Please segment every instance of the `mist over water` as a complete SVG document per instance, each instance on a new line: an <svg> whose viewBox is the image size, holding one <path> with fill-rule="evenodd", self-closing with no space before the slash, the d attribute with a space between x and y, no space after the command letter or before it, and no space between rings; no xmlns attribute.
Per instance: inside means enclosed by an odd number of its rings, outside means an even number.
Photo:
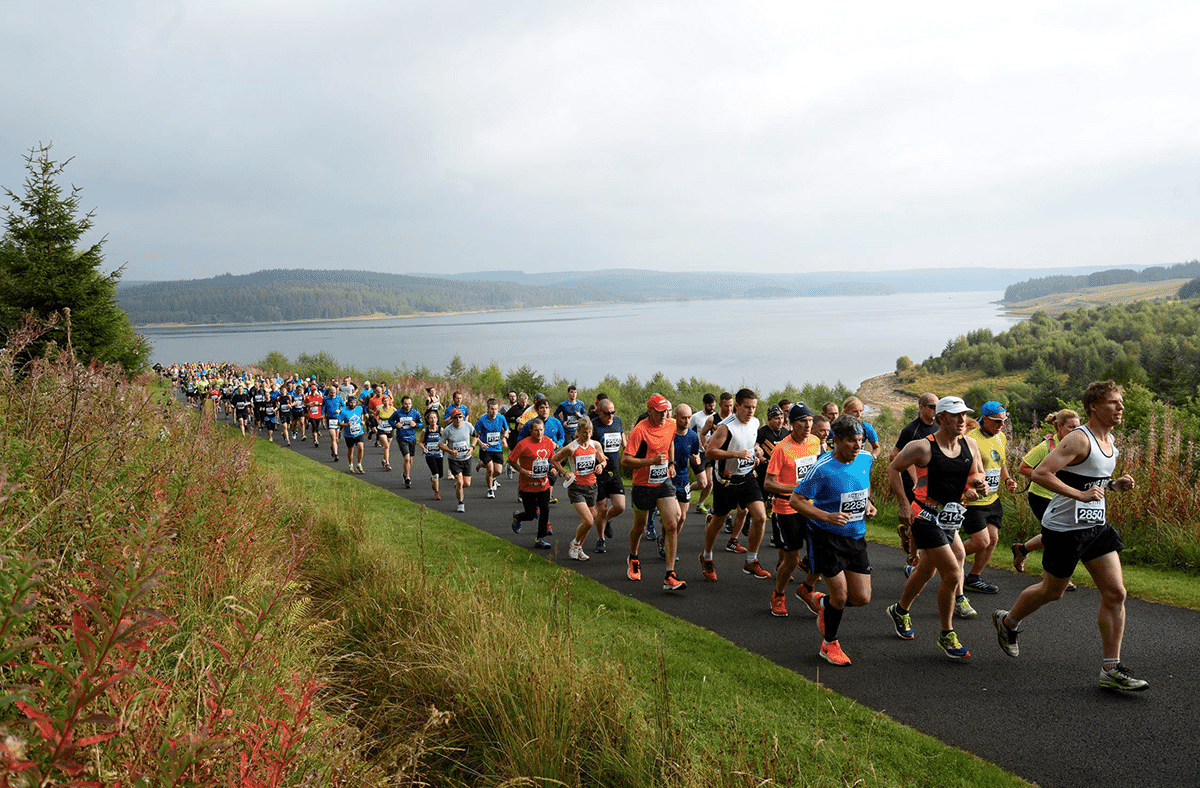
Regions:
<svg viewBox="0 0 1200 788"><path fill-rule="evenodd" d="M141 329L153 345L154 362L227 361L242 364L256 363L274 349L294 360L300 353L326 351L340 362L362 370L426 367L441 373L457 353L468 366L495 363L506 373L525 364L550 380L560 376L587 388L611 374L622 380L631 374L644 381L661 371L670 381L694 377L730 390L745 385L764 394L791 384L842 382L853 390L865 379L894 370L897 357L907 356L915 363L942 351L948 341L977 328L1004 331L1021 319L1004 314L997 303L1003 291L968 291L949 293L657 302L425 317L252 326Z"/></svg>

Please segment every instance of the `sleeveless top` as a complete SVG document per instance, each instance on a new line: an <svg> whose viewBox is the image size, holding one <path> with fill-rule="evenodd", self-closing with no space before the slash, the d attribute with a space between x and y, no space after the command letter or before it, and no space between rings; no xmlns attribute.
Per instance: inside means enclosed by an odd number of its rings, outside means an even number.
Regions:
<svg viewBox="0 0 1200 788"><path fill-rule="evenodd" d="M752 417L748 423L742 423L734 413L719 423L727 427L728 437L721 449L727 451L738 451L749 450L752 455L750 459L724 459L719 461L720 476L729 484L746 482L753 478L755 463L753 452L756 444L759 425L757 417Z"/></svg>
<svg viewBox="0 0 1200 788"><path fill-rule="evenodd" d="M1042 524L1044 528L1055 531L1080 530L1106 524L1106 507L1104 498L1097 501L1083 502L1056 493L1043 515ZM1090 449L1088 456L1080 462L1066 467L1056 473L1057 478L1074 489L1082 491L1097 485L1102 485L1112 477L1119 452L1113 443L1110 454L1105 454L1092 432L1085 426L1077 427L1087 435Z"/></svg>
<svg viewBox="0 0 1200 788"><path fill-rule="evenodd" d="M915 517L935 524L947 531L957 531L962 527L966 507L961 502L973 460L972 453L965 437L958 438L960 450L957 457L947 457L938 444L935 435L926 436L931 445L931 458L915 483L913 509Z"/></svg>

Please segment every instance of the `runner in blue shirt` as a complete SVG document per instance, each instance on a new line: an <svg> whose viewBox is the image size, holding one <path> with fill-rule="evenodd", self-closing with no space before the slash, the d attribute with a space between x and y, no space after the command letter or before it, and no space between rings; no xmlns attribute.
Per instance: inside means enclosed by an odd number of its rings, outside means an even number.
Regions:
<svg viewBox="0 0 1200 788"><path fill-rule="evenodd" d="M322 406L322 412L330 438L332 460L337 463L338 457L338 434L339 428L338 417L345 402L332 386L326 389Z"/></svg>
<svg viewBox="0 0 1200 788"><path fill-rule="evenodd" d="M416 451L416 436L417 430L422 421L421 414L413 408L413 401L411 396L405 395L401 401L401 407L388 419L396 430L395 439L395 445L399 447L403 460L404 485L406 489L411 488L411 472L412 464Z"/></svg>
<svg viewBox="0 0 1200 788"><path fill-rule="evenodd" d="M567 399L558 405L553 415L561 421L563 425L566 441L573 440L578 420L586 415L586 407L577 398L577 389L575 385L570 385L567 391Z"/></svg>
<svg viewBox="0 0 1200 788"><path fill-rule="evenodd" d="M357 396L351 395L340 412L338 418L338 424L342 429L348 453L348 462L347 473L365 474L362 462L364 450L365 430L365 413L363 407L358 404ZM358 461L355 470L355 460L356 456Z"/></svg>
<svg viewBox="0 0 1200 788"><path fill-rule="evenodd" d="M459 409L463 411L463 424L469 424L469 407L463 401L463 395L459 390L452 393L452 402L446 408L442 418L442 424L448 424L451 420L451 412L455 409Z"/></svg>
<svg viewBox="0 0 1200 788"><path fill-rule="evenodd" d="M495 498L495 491L499 487L498 478L503 470L503 443L508 431L508 423L504 416L499 415L499 404L496 399L490 397L487 401L487 414L479 418L475 424L475 432L481 444L479 458L486 472L487 489L486 498Z"/></svg>
<svg viewBox="0 0 1200 788"><path fill-rule="evenodd" d="M850 665L850 660L842 650L836 638L845 606L865 606L871 599L871 569L865 538L865 518L875 515L875 508L869 498L869 485L873 456L862 449L863 434L862 425L856 417L844 414L831 423L834 451L821 455L793 491L789 505L809 520L809 559L811 572L824 576L829 594L813 593L818 609L818 627L824 638L818 655L833 665Z"/></svg>

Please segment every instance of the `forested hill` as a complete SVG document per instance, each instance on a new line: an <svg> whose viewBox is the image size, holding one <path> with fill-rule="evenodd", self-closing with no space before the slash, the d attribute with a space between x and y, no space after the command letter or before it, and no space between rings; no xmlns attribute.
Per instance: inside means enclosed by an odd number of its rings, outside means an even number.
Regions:
<svg viewBox="0 0 1200 788"><path fill-rule="evenodd" d="M1002 303L1010 305L1020 303L1051 294L1076 291L1084 288L1126 284L1136 282L1156 282L1174 279L1184 279L1200 276L1200 261L1193 261L1166 266L1147 267L1139 271L1127 268L1109 269L1081 275L1053 275L1026 280L1007 286Z"/></svg>
<svg viewBox="0 0 1200 788"><path fill-rule="evenodd" d="M118 288L118 300L137 326L168 323L211 324L345 319L379 314L401 316L422 313L507 310L602 303L684 299L776 297L803 295L889 294L897 291L894 285L876 282L808 282L805 277L698 273L685 275L643 270L621 270L533 275L497 271L491 280L391 274L362 271L304 270L267 270L245 275L226 275L200 280L159 282Z"/></svg>

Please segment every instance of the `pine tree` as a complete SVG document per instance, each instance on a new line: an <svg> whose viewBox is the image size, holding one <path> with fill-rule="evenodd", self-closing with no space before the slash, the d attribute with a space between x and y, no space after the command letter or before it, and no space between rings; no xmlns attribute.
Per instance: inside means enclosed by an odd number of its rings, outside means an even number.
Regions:
<svg viewBox="0 0 1200 788"><path fill-rule="evenodd" d="M134 332L129 318L116 302L115 287L121 272L102 273L104 238L83 250L76 247L93 225L95 211L80 215L80 189L73 186L67 195L57 181L71 159L58 164L49 157L51 145L40 145L25 155L27 174L22 195L3 188L12 205L3 205L5 230L0 249L0 330L10 331L23 313L31 312L41 319L66 308L70 308L71 342L79 359L85 362L98 361L118 364L129 372L144 367L148 360L144 341ZM67 337L65 321L60 321L59 327L47 338L65 347Z"/></svg>

